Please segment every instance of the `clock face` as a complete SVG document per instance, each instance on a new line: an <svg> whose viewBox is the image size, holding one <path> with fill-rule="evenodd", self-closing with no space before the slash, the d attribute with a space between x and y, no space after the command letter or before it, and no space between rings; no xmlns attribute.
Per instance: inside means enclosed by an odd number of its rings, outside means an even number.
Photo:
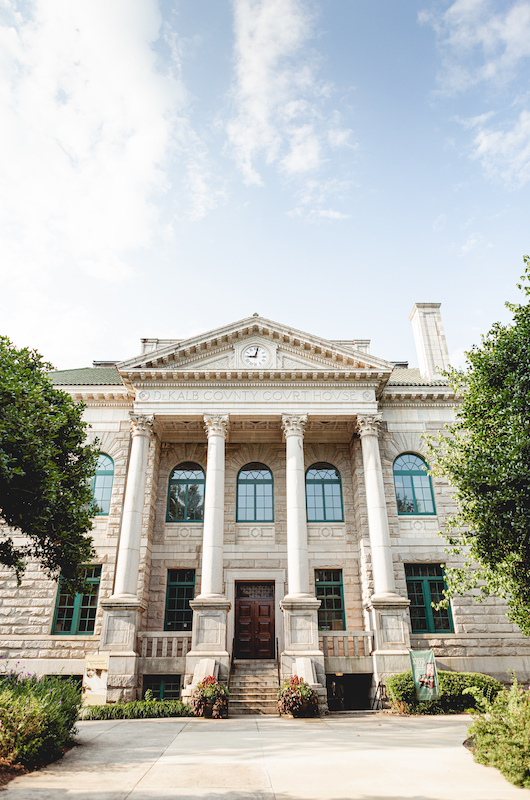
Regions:
<svg viewBox="0 0 530 800"><path fill-rule="evenodd" d="M263 367L267 362L269 358L268 352L262 347L256 345L245 348L242 357L245 364L252 367Z"/></svg>

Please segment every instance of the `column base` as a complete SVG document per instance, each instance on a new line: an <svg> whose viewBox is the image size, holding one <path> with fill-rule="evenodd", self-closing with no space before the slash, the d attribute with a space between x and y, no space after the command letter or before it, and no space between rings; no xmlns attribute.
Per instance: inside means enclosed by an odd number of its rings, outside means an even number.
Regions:
<svg viewBox="0 0 530 800"><path fill-rule="evenodd" d="M408 608L410 604L409 600L393 593L381 593L372 596L366 604L375 638L374 649L372 653L374 669L374 680L376 684L386 679L389 675L410 669L410 636L408 620Z"/></svg>
<svg viewBox="0 0 530 800"><path fill-rule="evenodd" d="M293 668L298 658L309 658L313 666L318 684L325 685L324 655L319 646L318 623L318 618L317 614L321 601L309 594L287 594L279 604L285 616L284 627L285 646L281 656L281 680L288 680L293 673Z"/></svg>
<svg viewBox="0 0 530 800"><path fill-rule="evenodd" d="M101 600L103 610L103 622L99 650L108 655L108 670L106 684L106 703L125 702L137 699L138 691L138 666L137 633L140 628L142 614L145 610L145 604L133 595L117 595Z"/></svg>
<svg viewBox="0 0 530 800"><path fill-rule="evenodd" d="M227 614L231 607L231 603L222 595L200 595L190 602L190 606L193 610L192 648L186 656L186 672L184 682L185 686L191 683L196 665L204 658L214 659L218 668L218 679L224 683L228 678L230 666L230 655L227 649L226 635L227 627Z"/></svg>

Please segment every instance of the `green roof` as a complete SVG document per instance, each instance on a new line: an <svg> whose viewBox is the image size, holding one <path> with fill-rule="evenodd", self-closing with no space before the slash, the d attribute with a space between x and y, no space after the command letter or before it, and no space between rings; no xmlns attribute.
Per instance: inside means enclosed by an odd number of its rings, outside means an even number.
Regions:
<svg viewBox="0 0 530 800"><path fill-rule="evenodd" d="M65 386L97 385L124 385L118 371L115 367L88 367L82 368L56 371L49 373L51 380L54 385Z"/></svg>
<svg viewBox="0 0 530 800"><path fill-rule="evenodd" d="M394 369L386 386L426 386L449 386L447 380L442 378L434 380L428 380L421 377L419 368L411 368L409 369Z"/></svg>

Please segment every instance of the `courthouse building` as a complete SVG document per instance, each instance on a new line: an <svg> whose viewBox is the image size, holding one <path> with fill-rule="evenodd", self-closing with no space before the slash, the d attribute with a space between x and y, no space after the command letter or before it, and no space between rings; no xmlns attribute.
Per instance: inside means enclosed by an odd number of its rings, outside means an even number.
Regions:
<svg viewBox="0 0 530 800"><path fill-rule="evenodd" d="M422 436L452 422L456 398L437 370L449 363L438 303L418 303L411 314L420 368L372 356L368 339L332 341L257 316L184 340L142 339L140 354L121 363L95 362L93 367L54 372L52 382L86 404L85 417L101 452L93 493L99 509L93 531L97 557L86 569L93 591L70 598L33 563L19 588L13 575L4 570L0 613L2 654L30 672L83 675L87 702L128 700L151 688L158 697L177 697L201 674L215 670L223 681L248 666L256 683L270 688L271 676L299 674L316 685L323 703L327 691L330 708L364 707L387 674L410 668L409 650L433 648L440 669L483 671L507 681L510 668L526 681L530 676L530 643L506 617L504 605L493 597L478 605L471 597L454 598L448 611L431 608L443 591L444 542L438 533L454 510L450 486L427 475ZM242 710L265 710L256 697L234 689L233 698Z"/></svg>

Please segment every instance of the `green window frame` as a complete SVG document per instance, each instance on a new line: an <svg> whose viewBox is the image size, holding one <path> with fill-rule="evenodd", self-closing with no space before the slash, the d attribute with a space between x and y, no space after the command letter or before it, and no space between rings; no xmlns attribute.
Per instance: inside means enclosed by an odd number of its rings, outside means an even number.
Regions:
<svg viewBox="0 0 530 800"><path fill-rule="evenodd" d="M167 700L179 700L181 691L181 675L143 675L142 698L144 699L147 691L151 690L154 699L158 701Z"/></svg>
<svg viewBox="0 0 530 800"><path fill-rule="evenodd" d="M393 471L398 515L432 515L436 514L431 478L428 474L428 466L424 459L413 453L404 453L396 458L393 465Z"/></svg>
<svg viewBox="0 0 530 800"><path fill-rule="evenodd" d="M308 468L305 479L306 487L306 509L308 522L344 522L341 476L339 471L332 465L324 462L319 462Z"/></svg>
<svg viewBox="0 0 530 800"><path fill-rule="evenodd" d="M101 565L89 565L84 568L84 578L90 587L89 591L71 595L65 589L64 582L60 578L58 589L52 629L52 635L92 635L94 631L100 581L101 577Z"/></svg>
<svg viewBox="0 0 530 800"><path fill-rule="evenodd" d="M321 600L321 604L318 610L318 629L322 631L331 630L345 630L345 614L344 603L342 569L315 569L315 592L317 599Z"/></svg>
<svg viewBox="0 0 530 800"><path fill-rule="evenodd" d="M191 462L186 462L175 467L171 473L169 481L166 522L202 522L204 513L205 474L203 469L198 464Z"/></svg>
<svg viewBox="0 0 530 800"><path fill-rule="evenodd" d="M168 570L165 611L164 631L192 631L193 612L189 604L194 597L195 591L195 569L170 569Z"/></svg>
<svg viewBox="0 0 530 800"><path fill-rule="evenodd" d="M111 457L104 453L100 453L93 484L93 502L98 508L96 515L101 516L109 514L114 474L114 463Z"/></svg>
<svg viewBox="0 0 530 800"><path fill-rule="evenodd" d="M405 564L405 572L408 597L411 602L409 607L412 633L454 633L453 621L450 607L436 610L432 607L432 603L439 603L444 597L445 579L443 569L440 564Z"/></svg>
<svg viewBox="0 0 530 800"><path fill-rule="evenodd" d="M237 476L237 487L236 522L253 522L257 523L274 522L274 485L272 472L265 464L253 462L242 467Z"/></svg>

